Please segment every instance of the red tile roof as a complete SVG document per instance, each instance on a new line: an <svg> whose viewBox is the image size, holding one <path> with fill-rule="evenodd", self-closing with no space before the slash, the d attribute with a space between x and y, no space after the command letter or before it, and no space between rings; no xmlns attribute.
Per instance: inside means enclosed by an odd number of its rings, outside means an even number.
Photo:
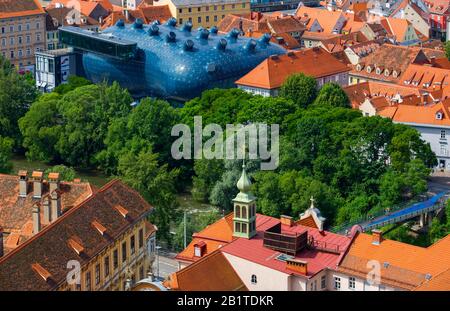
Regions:
<svg viewBox="0 0 450 311"><path fill-rule="evenodd" d="M34 290L38 291L55 289L58 285L66 280L67 269L66 265L69 260L78 260L83 267L94 258L103 250L114 243L116 239L151 212L152 208L138 193L117 180L113 180L99 190L92 196L60 217L17 248L0 259L0 290ZM108 225L109 232L107 236L103 236L90 224L95 220ZM51 275L50 279L44 280L43 277L33 272L32 264L38 264ZM129 211L129 215L126 219L120 216L114 208L115 205L126 206ZM83 246L82 256L78 255L73 246L80 250L72 241L70 247L68 242L71 238L78 244Z"/></svg>
<svg viewBox="0 0 450 311"><path fill-rule="evenodd" d="M7 18L26 16L45 14L45 12L42 7L38 0L2 0L0 3L0 19Z"/></svg>
<svg viewBox="0 0 450 311"><path fill-rule="evenodd" d="M288 77L295 73L300 73L317 78L329 76L348 71L351 69L336 59L322 48L313 48L300 51L294 51L285 55L276 56L270 57L265 60L246 75L236 81L236 84L268 89L274 89L279 88Z"/></svg>
<svg viewBox="0 0 450 311"><path fill-rule="evenodd" d="M306 231L308 232L308 237L313 237L315 241L339 247L339 254L322 251L315 249L306 249L299 252L295 257L295 259L308 262L308 271L306 276L286 268L286 262L282 261L276 258L282 253L263 246L263 239L264 231L281 222L275 218L259 214L257 214L256 223L257 235L251 239L239 238L221 248L221 252L229 254L263 266L289 274L294 274L309 278L326 268L336 268L339 259L352 240L348 237L324 231L322 232L315 228L298 225L293 226L281 225L282 233L291 234L300 234Z"/></svg>
<svg viewBox="0 0 450 311"><path fill-rule="evenodd" d="M248 290L231 265L219 249L216 251L181 270L171 275L168 281L164 284L172 290L189 291L246 291Z"/></svg>

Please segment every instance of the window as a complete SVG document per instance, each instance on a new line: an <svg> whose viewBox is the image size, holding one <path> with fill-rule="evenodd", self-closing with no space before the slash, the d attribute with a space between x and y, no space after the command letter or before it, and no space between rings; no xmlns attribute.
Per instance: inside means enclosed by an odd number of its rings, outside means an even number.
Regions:
<svg viewBox="0 0 450 311"><path fill-rule="evenodd" d="M89 270L87 273L86 271L85 280L85 287L86 291L90 291L91 289L91 274Z"/></svg>
<svg viewBox="0 0 450 311"><path fill-rule="evenodd" d="M445 139L446 137L446 131L445 130L441 130L441 135L440 133L441 139Z"/></svg>
<svg viewBox="0 0 450 311"><path fill-rule="evenodd" d="M23 38L24 37L20 36L18 38L18 43L21 44L23 43Z"/></svg>
<svg viewBox="0 0 450 311"><path fill-rule="evenodd" d="M216 14L214 17L214 22L217 22L218 20L218 18Z"/></svg>
<svg viewBox="0 0 450 311"><path fill-rule="evenodd" d="M31 55L31 50L28 48L26 51L26 55L29 56Z"/></svg>
<svg viewBox="0 0 450 311"><path fill-rule="evenodd" d="M221 9L222 7L222 10L225 10L225 5L222 5Z"/></svg>
<svg viewBox="0 0 450 311"><path fill-rule="evenodd" d="M130 239L130 250L132 256L135 252L135 235L132 235Z"/></svg>
<svg viewBox="0 0 450 311"><path fill-rule="evenodd" d="M340 290L341 286L341 281L340 277L334 277L334 289L336 290Z"/></svg>
<svg viewBox="0 0 450 311"><path fill-rule="evenodd" d="M98 285L100 284L100 264L97 264L95 267L95 284Z"/></svg>
<svg viewBox="0 0 450 311"><path fill-rule="evenodd" d="M1 29L1 33L4 34L5 32L5 27L2 27Z"/></svg>
<svg viewBox="0 0 450 311"><path fill-rule="evenodd" d="M140 229L139 232L139 248L142 248L144 244L144 236L143 229Z"/></svg>
<svg viewBox="0 0 450 311"><path fill-rule="evenodd" d="M2 46L6 46L6 39L4 38L2 38Z"/></svg>
<svg viewBox="0 0 450 311"><path fill-rule="evenodd" d="M30 25L28 22L26 25L26 30L29 31L30 29Z"/></svg>
<svg viewBox="0 0 450 311"><path fill-rule="evenodd" d="M36 29L40 29L40 24L38 21L36 24Z"/></svg>
<svg viewBox="0 0 450 311"><path fill-rule="evenodd" d="M242 218L247 218L247 207L246 206L242 206Z"/></svg>
<svg viewBox="0 0 450 311"><path fill-rule="evenodd" d="M247 233L247 225L248 224L244 223L242 225L242 233Z"/></svg>
<svg viewBox="0 0 450 311"><path fill-rule="evenodd" d="M19 58L23 57L23 51L22 50L18 50L18 56Z"/></svg>
<svg viewBox="0 0 450 311"><path fill-rule="evenodd" d="M242 3L242 8L245 8L246 7L246 3Z"/></svg>
<svg viewBox="0 0 450 311"><path fill-rule="evenodd" d="M235 223L235 232L241 232L241 223L237 223L239 222Z"/></svg>
<svg viewBox="0 0 450 311"><path fill-rule="evenodd" d="M354 277L349 277L349 289L355 289L356 287L356 281Z"/></svg>
<svg viewBox="0 0 450 311"><path fill-rule="evenodd" d="M32 36L28 35L26 37L26 43L30 43L31 41L31 37Z"/></svg>
<svg viewBox="0 0 450 311"><path fill-rule="evenodd" d="M123 242L122 247L122 262L125 262L127 258L127 247L126 242L127 241Z"/></svg>
<svg viewBox="0 0 450 311"><path fill-rule="evenodd" d="M251 284L255 285L256 283L257 285L257 276L253 274L251 277Z"/></svg>
<svg viewBox="0 0 450 311"><path fill-rule="evenodd" d="M215 5L214 8L215 12L217 9L217 5Z"/></svg>
<svg viewBox="0 0 450 311"><path fill-rule="evenodd" d="M10 51L10 58L13 59L14 57L14 51Z"/></svg>
<svg viewBox="0 0 450 311"><path fill-rule="evenodd" d="M210 11L208 10L210 9L209 6L207 6L205 7L206 11Z"/></svg>
<svg viewBox="0 0 450 311"><path fill-rule="evenodd" d="M113 253L113 269L117 269L118 267L118 251L116 248Z"/></svg>
<svg viewBox="0 0 450 311"><path fill-rule="evenodd" d="M181 17L179 20L179 21L180 26L183 22L183 19Z"/></svg>
<svg viewBox="0 0 450 311"><path fill-rule="evenodd" d="M232 9L235 9L235 4L232 4Z"/></svg>
<svg viewBox="0 0 450 311"><path fill-rule="evenodd" d="M14 26L10 26L10 31L11 33L14 32Z"/></svg>
<svg viewBox="0 0 450 311"><path fill-rule="evenodd" d="M198 12L201 12L201 7L198 7Z"/></svg>
<svg viewBox="0 0 450 311"><path fill-rule="evenodd" d="M210 20L209 16L206 16L206 22L209 22Z"/></svg>
<svg viewBox="0 0 450 311"><path fill-rule="evenodd" d="M189 13L192 12L192 8L188 8L188 11Z"/></svg>
<svg viewBox="0 0 450 311"><path fill-rule="evenodd" d="M179 13L182 13L182 8L180 8L179 11Z"/></svg>
<svg viewBox="0 0 450 311"><path fill-rule="evenodd" d="M10 45L14 45L14 41L15 41L13 36L12 38L11 36L10 41Z"/></svg>
<svg viewBox="0 0 450 311"><path fill-rule="evenodd" d="M36 41L39 42L40 42L41 38L41 36L38 32L38 34L36 34Z"/></svg>
<svg viewBox="0 0 450 311"><path fill-rule="evenodd" d="M104 274L106 278L109 274L110 270L110 260L109 256L106 256L104 259Z"/></svg>
<svg viewBox="0 0 450 311"><path fill-rule="evenodd" d="M22 26L20 23L18 26L18 31L21 32L22 30Z"/></svg>
<svg viewBox="0 0 450 311"><path fill-rule="evenodd" d="M202 21L201 17L198 17L198 23L201 23Z"/></svg>
<svg viewBox="0 0 450 311"><path fill-rule="evenodd" d="M241 217L240 214L241 214L240 211L240 207L241 206L237 205L235 207L235 216L236 218L240 218Z"/></svg>
<svg viewBox="0 0 450 311"><path fill-rule="evenodd" d="M442 144L440 146L440 154L443 155L447 155L447 149L446 145Z"/></svg>

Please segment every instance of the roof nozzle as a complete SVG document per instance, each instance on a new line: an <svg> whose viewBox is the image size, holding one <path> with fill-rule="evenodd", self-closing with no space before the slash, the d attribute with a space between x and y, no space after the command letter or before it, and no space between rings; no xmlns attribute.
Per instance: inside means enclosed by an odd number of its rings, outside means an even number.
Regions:
<svg viewBox="0 0 450 311"><path fill-rule="evenodd" d="M216 48L220 50L225 50L227 45L227 40L223 38L221 38L218 42Z"/></svg>
<svg viewBox="0 0 450 311"><path fill-rule="evenodd" d="M190 39L189 39L184 42L183 50L184 49L186 51L192 51L194 46L194 41L193 41Z"/></svg>
<svg viewBox="0 0 450 311"><path fill-rule="evenodd" d="M159 34L159 28L156 24L152 24L149 29L149 31L148 31L151 36L155 36Z"/></svg>
<svg viewBox="0 0 450 311"><path fill-rule="evenodd" d="M256 49L257 43L254 39L249 40L245 45L244 48L245 49L250 52L250 51L254 51Z"/></svg>
<svg viewBox="0 0 450 311"><path fill-rule="evenodd" d="M125 26L125 23L123 19L119 19L116 24L115 26L120 27L121 27L121 28Z"/></svg>
<svg viewBox="0 0 450 311"><path fill-rule="evenodd" d="M171 27L175 27L177 24L177 19L173 17L169 19L166 24L167 25Z"/></svg>
<svg viewBox="0 0 450 311"><path fill-rule="evenodd" d="M208 39L209 35L210 32L206 29L203 29L199 30L198 38L206 40Z"/></svg>
<svg viewBox="0 0 450 311"><path fill-rule="evenodd" d="M239 35L240 31L236 28L233 28L227 35L228 39L229 38L237 39Z"/></svg>
<svg viewBox="0 0 450 311"><path fill-rule="evenodd" d="M213 34L217 34L218 32L218 27L216 26L214 26L210 28L210 33Z"/></svg>
<svg viewBox="0 0 450 311"><path fill-rule="evenodd" d="M166 42L171 43L175 42L176 40L176 35L175 33L171 31L172 32L169 32L166 36Z"/></svg>
<svg viewBox="0 0 450 311"><path fill-rule="evenodd" d="M157 20L155 20L150 24L155 25L160 25L161 24L159 20L155 19Z"/></svg>
<svg viewBox="0 0 450 311"><path fill-rule="evenodd" d="M266 33L264 34L259 38L259 42L266 44L268 44L270 42L271 36L270 34Z"/></svg>
<svg viewBox="0 0 450 311"><path fill-rule="evenodd" d="M191 21L190 23L188 20L188 22L184 23L181 30L183 30L181 31L191 32L193 26Z"/></svg>
<svg viewBox="0 0 450 311"><path fill-rule="evenodd" d="M139 18L133 23L133 28L136 29L143 29L143 20Z"/></svg>

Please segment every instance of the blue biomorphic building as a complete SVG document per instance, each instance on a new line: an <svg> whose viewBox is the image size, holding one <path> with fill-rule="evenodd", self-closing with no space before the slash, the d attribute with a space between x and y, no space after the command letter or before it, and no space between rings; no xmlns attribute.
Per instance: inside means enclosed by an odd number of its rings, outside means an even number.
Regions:
<svg viewBox="0 0 450 311"><path fill-rule="evenodd" d="M114 26L107 29L100 33L93 32L73 27L60 27L60 40L80 53L81 71L84 76L94 82L117 81L131 92L135 97L152 96L169 99L186 100L199 95L203 90L216 87L224 88L233 87L236 80L248 72L270 55L286 53L282 47L270 42L270 35L264 35L257 39L239 37L239 30L235 29L224 35L218 34L217 28L192 30L192 25L188 23L177 27L175 19L171 19L163 25L156 21L149 25L145 25L138 19L133 25L127 25L121 20Z"/></svg>

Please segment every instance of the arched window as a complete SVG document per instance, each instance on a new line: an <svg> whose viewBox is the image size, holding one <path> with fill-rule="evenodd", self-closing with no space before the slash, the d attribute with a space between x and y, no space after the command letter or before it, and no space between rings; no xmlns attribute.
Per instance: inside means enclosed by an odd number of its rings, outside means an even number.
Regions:
<svg viewBox="0 0 450 311"><path fill-rule="evenodd" d="M240 218L241 216L240 217L241 213L240 207L241 206L237 205L235 207L235 216L236 218Z"/></svg>
<svg viewBox="0 0 450 311"><path fill-rule="evenodd" d="M247 208L246 206L242 206L242 218L246 219L247 217Z"/></svg>
<svg viewBox="0 0 450 311"><path fill-rule="evenodd" d="M257 276L253 274L251 277L251 284L257 284Z"/></svg>

